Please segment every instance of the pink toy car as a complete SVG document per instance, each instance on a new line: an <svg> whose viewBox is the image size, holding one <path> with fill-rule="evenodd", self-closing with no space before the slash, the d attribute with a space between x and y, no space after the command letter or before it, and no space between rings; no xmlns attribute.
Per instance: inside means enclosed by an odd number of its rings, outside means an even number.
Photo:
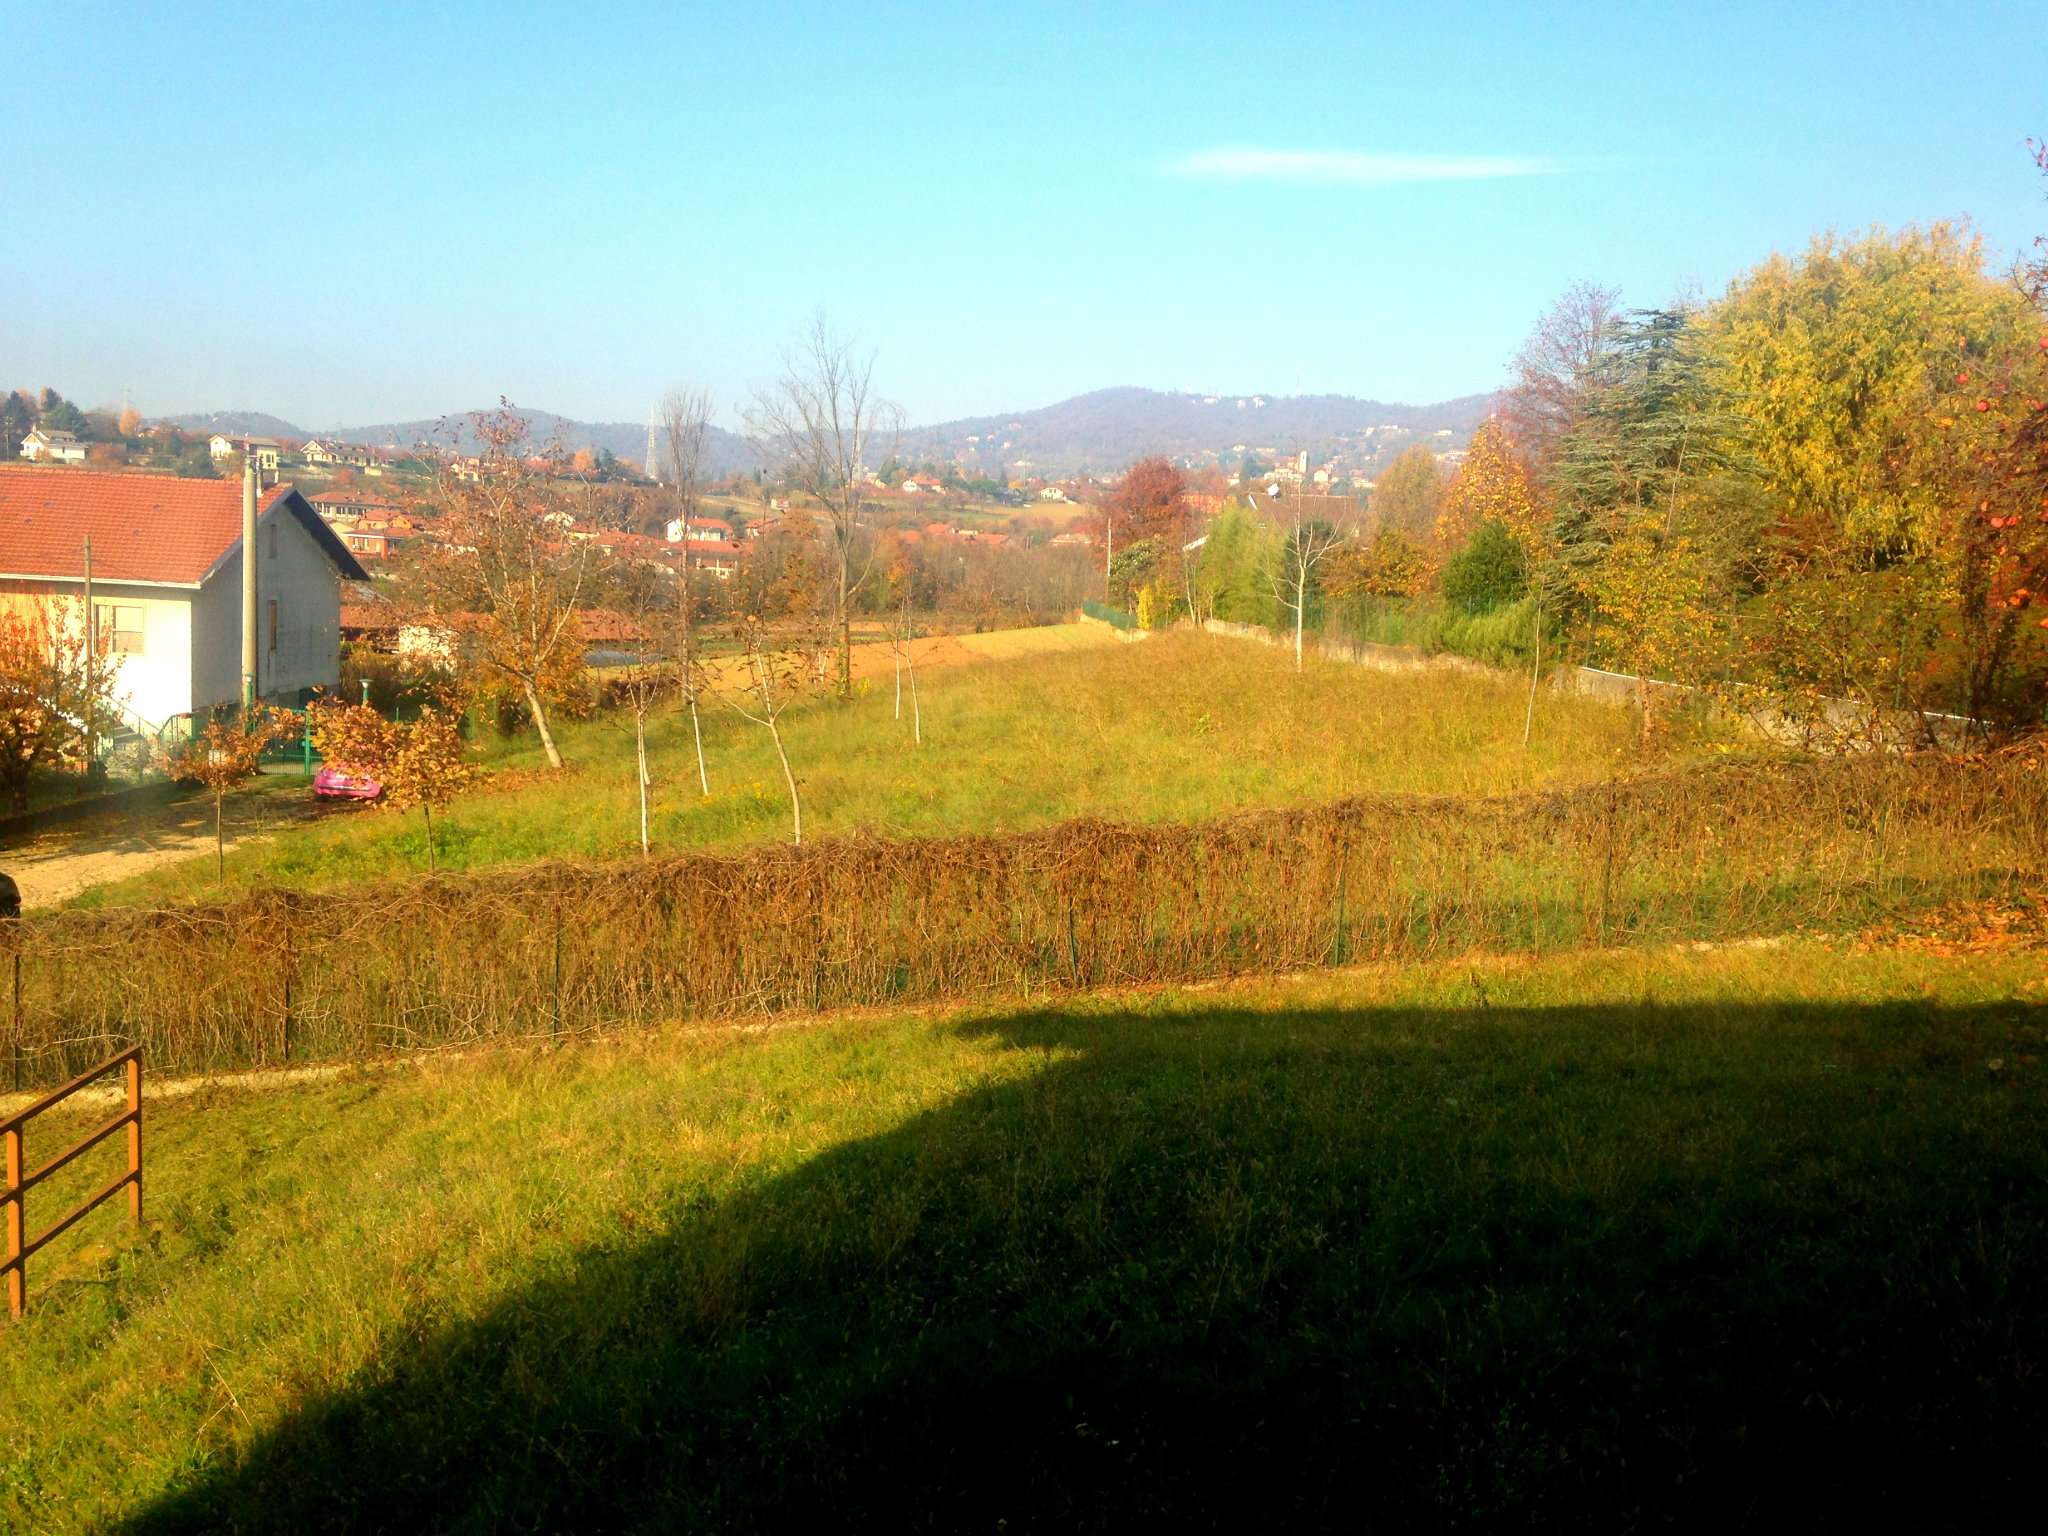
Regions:
<svg viewBox="0 0 2048 1536"><path fill-rule="evenodd" d="M384 791L381 782L368 778L349 775L332 768L324 767L316 772L311 786L316 797L370 801L379 798Z"/></svg>

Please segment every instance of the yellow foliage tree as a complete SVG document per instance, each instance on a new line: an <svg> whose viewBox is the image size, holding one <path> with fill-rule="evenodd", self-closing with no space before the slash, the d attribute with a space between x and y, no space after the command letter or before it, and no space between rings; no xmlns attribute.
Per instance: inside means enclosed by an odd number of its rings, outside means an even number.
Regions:
<svg viewBox="0 0 2048 1536"><path fill-rule="evenodd" d="M111 634L103 625L89 642L80 611L63 599L26 600L0 607L0 785L15 810L26 810L32 776L70 757L89 762L93 727L111 714L115 669L107 663Z"/></svg>
<svg viewBox="0 0 2048 1536"><path fill-rule="evenodd" d="M368 706L328 699L316 701L309 712L314 744L327 764L352 776L374 780L383 786L382 805L397 812L419 807L425 822L429 870L437 867L433 814L476 783L481 771L469 758L454 715L428 707L413 723L389 721Z"/></svg>
<svg viewBox="0 0 2048 1536"><path fill-rule="evenodd" d="M1499 418L1491 417L1476 430L1464 457L1443 496L1433 529L1435 544L1442 558L1462 546L1481 523L1490 520L1501 523L1530 556L1539 525L1538 504L1529 473Z"/></svg>
<svg viewBox="0 0 2048 1536"><path fill-rule="evenodd" d="M1733 414L1773 496L1776 514L1753 578L1762 595L1742 615L1745 646L1758 679L1789 698L1846 694L1876 711L1900 708L1975 711L1987 703L1986 670L2001 671L2012 626L1982 626L1986 605L2031 581L1996 574L2012 538L1985 540L1981 516L2026 477L2003 476L2004 490L1986 494L1978 468L1992 449L1992 429L2024 410L2028 388L2008 360L2030 356L2041 318L2022 292L1985 272L1980 242L1960 230L1938 224L1929 230L1816 241L1799 261L1776 256L1743 279L1696 326L1711 380Z"/></svg>
<svg viewBox="0 0 2048 1536"><path fill-rule="evenodd" d="M1547 521L1528 467L1498 416L1491 416L1478 428L1445 495L1435 528L1434 553L1437 569L1486 521L1498 522L1520 545L1536 600L1532 615L1532 664L1525 718L1524 747L1531 739L1542 655L1543 596L1551 552Z"/></svg>

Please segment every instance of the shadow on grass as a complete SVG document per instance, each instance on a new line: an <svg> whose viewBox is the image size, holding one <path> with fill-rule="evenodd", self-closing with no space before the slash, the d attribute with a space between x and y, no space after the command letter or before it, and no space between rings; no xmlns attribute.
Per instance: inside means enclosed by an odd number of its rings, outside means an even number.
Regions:
<svg viewBox="0 0 2048 1536"><path fill-rule="evenodd" d="M1110 1015L1051 1009L962 1025L1039 1056L1037 1074L989 1088L720 1203L678 1208L663 1235L579 1255L572 1272L505 1298L480 1324L391 1339L377 1377L304 1404L275 1432L137 1517L137 1529L994 1529L1769 1526L1969 1527L2029 1506L2040 1485L2048 1312L2048 1102L2032 1078L1985 1066L2039 1048L2043 1016L2027 1008L1634 1008Z"/></svg>

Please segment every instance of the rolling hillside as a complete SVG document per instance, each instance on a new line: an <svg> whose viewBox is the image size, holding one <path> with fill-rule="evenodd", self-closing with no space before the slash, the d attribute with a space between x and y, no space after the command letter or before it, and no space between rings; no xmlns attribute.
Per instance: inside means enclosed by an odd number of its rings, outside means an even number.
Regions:
<svg viewBox="0 0 2048 1536"><path fill-rule="evenodd" d="M1491 396L1473 395L1432 405L1408 406L1341 396L1202 395L1126 387L1094 391L1033 411L964 419L905 432L905 456L1007 469L1010 473L1055 475L1118 469L1150 453L1194 462L1235 464L1248 452L1266 462L1304 450L1316 461L1333 456L1349 468L1370 470L1419 439L1438 447L1461 447L1488 411Z"/></svg>
<svg viewBox="0 0 2048 1536"><path fill-rule="evenodd" d="M1461 447L1488 410L1491 396L1474 395L1430 405L1410 406L1339 396L1200 395L1126 387L1095 391L1036 409L907 428L871 457L946 462L986 471L1001 467L1013 477L1119 470L1144 455L1161 454L1197 465L1238 463L1247 453L1267 462L1305 450L1317 461L1333 457L1347 469L1368 473L1417 440L1442 450ZM647 453L645 423L581 421L540 409L522 408L537 443L558 442L567 450L606 448L620 459L639 463ZM386 448L453 444L470 453L478 447L467 410L445 416L325 430L324 435ZM293 439L316 433L257 411L223 411L166 418L186 430L250 432ZM741 434L713 425L708 436L709 469L714 476L753 468L759 456Z"/></svg>

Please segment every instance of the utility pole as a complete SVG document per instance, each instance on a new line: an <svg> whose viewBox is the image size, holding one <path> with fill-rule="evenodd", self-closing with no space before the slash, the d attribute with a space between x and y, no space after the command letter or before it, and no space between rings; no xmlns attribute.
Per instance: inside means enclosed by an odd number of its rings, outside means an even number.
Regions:
<svg viewBox="0 0 2048 1536"><path fill-rule="evenodd" d="M257 473L253 449L245 452L243 488L242 585L242 701L245 711L253 706L256 700L258 679L256 534L257 520Z"/></svg>
<svg viewBox="0 0 2048 1536"><path fill-rule="evenodd" d="M86 658L85 763L89 780L96 760L95 684L97 667L96 620L93 600L91 539L88 534L83 541L83 597Z"/></svg>
<svg viewBox="0 0 2048 1536"><path fill-rule="evenodd" d="M1105 541L1105 580L1104 603L1107 608L1111 602L1111 573L1113 562L1114 535L1113 528L1114 509L1106 500L1103 505Z"/></svg>

